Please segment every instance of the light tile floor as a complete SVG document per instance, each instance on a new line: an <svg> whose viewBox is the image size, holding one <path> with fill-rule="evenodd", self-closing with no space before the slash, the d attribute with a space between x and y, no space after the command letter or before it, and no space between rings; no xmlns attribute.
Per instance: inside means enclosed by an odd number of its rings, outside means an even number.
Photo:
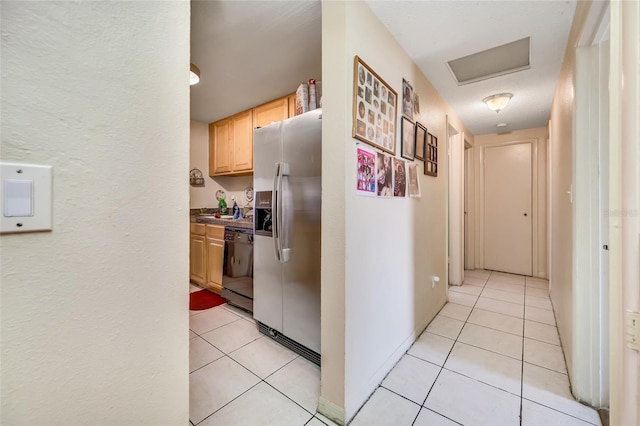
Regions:
<svg viewBox="0 0 640 426"><path fill-rule="evenodd" d="M217 425L285 425L334 426L332 422L317 412L320 389L320 368L258 332L254 321L249 314L225 304L203 311L190 311L190 421L192 425L212 426ZM199 287L191 285L191 291L199 291Z"/></svg>
<svg viewBox="0 0 640 426"><path fill-rule="evenodd" d="M449 286L448 302L381 384L351 422L352 426L389 425L532 425L541 426L602 424L596 411L575 401L571 395L564 357L556 326L546 280L488 271L466 271L463 286Z"/></svg>
<svg viewBox="0 0 640 426"><path fill-rule="evenodd" d="M355 426L386 425L400 426L409 425L601 425L596 411L575 401L571 396L564 358L548 293L548 281L540 279L487 271L465 271L464 285L449 287L449 301L376 390L350 423ZM258 333L250 315L226 305L203 311L191 312L190 351L190 420L193 425L303 425L318 426L335 424L316 411L320 385L320 369L312 363Z"/></svg>

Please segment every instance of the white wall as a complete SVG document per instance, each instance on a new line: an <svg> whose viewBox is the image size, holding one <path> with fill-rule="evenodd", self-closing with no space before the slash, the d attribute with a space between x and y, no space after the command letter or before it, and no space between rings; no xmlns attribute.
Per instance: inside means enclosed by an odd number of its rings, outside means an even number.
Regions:
<svg viewBox="0 0 640 426"><path fill-rule="evenodd" d="M520 130L502 134L493 134L476 136L473 149L474 157L474 169L475 173L473 181L474 189L474 212L478 212L474 216L476 233L475 237L476 245L475 268L484 268L482 252L483 242L481 231L483 227L481 211L481 202L483 195L481 175L482 165L481 151L483 147L519 141L532 141L532 256L533 276L547 279L547 230L546 226L547 158L546 128L539 128Z"/></svg>
<svg viewBox="0 0 640 426"><path fill-rule="evenodd" d="M550 162L549 166L550 180L550 188L549 201L551 205L549 222L551 239L550 244L550 294L554 308L559 334L563 345L565 357L570 378L574 380L574 358L579 354L575 341L574 330L575 326L574 287L581 283L575 283L573 275L574 247L573 236L574 222L572 201L574 169L574 155L573 148L575 137L575 56L578 40L582 32L591 2L578 2L552 105L550 117L549 138Z"/></svg>
<svg viewBox="0 0 640 426"><path fill-rule="evenodd" d="M188 221L188 193L187 189L189 97L188 86L189 42L189 2L41 2L3 1L1 5L2 43L2 161L53 165L53 232L6 235L1 236L1 366L2 424L129 424L145 425L188 424Z"/></svg>
<svg viewBox="0 0 640 426"><path fill-rule="evenodd" d="M391 35L362 1L323 2L323 98L325 106L323 120L323 199L322 318L322 370L321 409L330 408L345 409L343 421L351 418L428 323L445 303L447 187L445 132L446 114L455 127L472 140L472 136ZM401 94L402 77L410 81L421 100L419 121L440 139L438 178L423 176L419 165L422 199L381 199L356 196L355 191L356 161L356 142L351 136L354 55L359 56L396 91ZM431 278L434 274L441 277L440 285L432 290ZM397 157L401 145L397 136ZM344 326L339 322L344 314Z"/></svg>
<svg viewBox="0 0 640 426"><path fill-rule="evenodd" d="M640 353L626 345L626 311L640 311L640 272L638 266L640 255L640 176L638 166L640 162L640 151L638 141L640 137L640 80L640 2L611 2L610 118L610 208L609 212L610 228L610 303L611 408L610 425L640 425Z"/></svg>
<svg viewBox="0 0 640 426"><path fill-rule="evenodd" d="M216 198L216 191L223 190L226 194L227 205L231 208L232 204L231 199L235 197L239 207L252 206L252 201L248 201L245 196L245 188L253 185L253 176L226 176L213 178L209 176L209 139L208 124L192 120L190 123L190 169L197 168L202 172L205 182L205 186L201 187L190 186L190 208L194 209L201 208L214 208L218 207L218 202Z"/></svg>

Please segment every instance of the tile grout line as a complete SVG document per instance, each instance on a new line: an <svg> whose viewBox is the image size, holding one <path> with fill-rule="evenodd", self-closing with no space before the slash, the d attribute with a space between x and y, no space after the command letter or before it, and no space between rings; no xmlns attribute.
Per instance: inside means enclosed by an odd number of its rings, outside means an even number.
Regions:
<svg viewBox="0 0 640 426"><path fill-rule="evenodd" d="M558 334L558 338L560 345L555 346L559 346L562 352L564 363L565 368L565 372L559 372L550 368L538 365L528 362L525 363L536 366L543 369L567 376L569 383L569 390L571 399L577 402L573 396L571 392L571 382L569 378L568 370L566 362L566 358L564 352L564 348L561 341L558 328L555 314L555 310L551 301L551 298L549 294L549 299L551 303L552 308L550 311L553 315L554 320L554 324L552 325L544 323L540 323L545 325L553 326ZM542 403L526 398L522 395L521 401L526 400L565 415L582 421L588 424L593 424L588 421L553 407L550 407ZM523 369L525 362L523 353ZM525 287L526 285L526 277L525 279ZM537 309L543 309L542 307ZM538 323L537 321L532 321Z"/></svg>
<svg viewBox="0 0 640 426"><path fill-rule="evenodd" d="M311 414L312 418L316 416L314 414L317 413L317 407L315 412L315 413L310 411L306 409L301 405L283 392L278 389L274 386L267 382L266 378L262 380L265 384L269 386L274 390L279 393L299 407L304 411L309 414ZM267 378L279 371L278 369L277 371L273 373L269 376ZM311 420L310 418L309 421Z"/></svg>
<svg viewBox="0 0 640 426"><path fill-rule="evenodd" d="M235 359L229 356L229 354L223 352L223 356L213 361L207 365L226 357L234 362L255 376L260 380L254 385L250 387L216 410L211 413L198 423L199 424L221 410L225 407L263 382L276 391L295 404L307 413L313 417L308 421L315 417L315 413L311 413L287 395L266 381L266 379L270 377L301 356L298 355L288 362L271 373L263 379L255 373ZM323 422L319 419L323 423Z"/></svg>
<svg viewBox="0 0 640 426"><path fill-rule="evenodd" d="M442 372L447 361L456 344L461 333L467 323L469 318L475 307L480 297L479 295L478 295L466 318L463 325L457 335L452 346L444 360L440 369L427 393L427 394L421 405L421 409L423 408L428 409L433 412L444 417L449 418L442 414L430 409L425 406L426 402ZM412 423L412 426L414 425L420 413L420 409L417 414ZM492 274L490 273L482 288L484 290L486 283ZM425 329L422 333L426 332L426 327ZM448 299L446 303L449 303Z"/></svg>
<svg viewBox="0 0 640 426"><path fill-rule="evenodd" d="M526 307L527 285L527 279L528 278L524 277L525 283L524 291L525 303L523 306L523 327L522 352L521 375L520 401L520 426L522 426L523 420L523 409L524 377L525 352L525 338L526 316Z"/></svg>
<svg viewBox="0 0 640 426"><path fill-rule="evenodd" d="M254 342L259 339L265 336L259 336L259 338L245 344L228 353L225 352L204 338L200 335L197 336L201 338L208 344L221 352L223 356L214 360L199 368L188 374L190 374L225 357L228 358L261 380L255 384L207 416L198 423L199 424L231 403L254 388L258 385L263 382L270 387L301 408L307 413L311 414L311 420L315 417L315 413L311 413L295 401L266 381L266 379L282 369L299 357L298 355L271 373L266 377L264 379L259 376L241 363L230 356L230 354ZM216 328L209 331L216 330L234 322L233 320L232 322ZM194 423L189 420L192 425Z"/></svg>
<svg viewBox="0 0 640 426"><path fill-rule="evenodd" d="M523 398L523 400L525 400L534 404L539 405L546 408L562 414L579 420L587 424L595 426L599 426L575 415L562 411L557 408L552 407L543 403L527 398Z"/></svg>
<svg viewBox="0 0 640 426"><path fill-rule="evenodd" d="M518 394L505 389L498 386L494 384L488 383L482 380L457 371L446 368L443 367L443 369L456 374L467 378L479 383L481 383L487 386L508 394L518 397Z"/></svg>
<svg viewBox="0 0 640 426"><path fill-rule="evenodd" d="M216 413L218 412L241 396L245 394L257 386L263 381L261 380L234 398L223 405L219 408L208 415L206 417L196 424L193 425L196 426L203 422L207 419L212 416Z"/></svg>

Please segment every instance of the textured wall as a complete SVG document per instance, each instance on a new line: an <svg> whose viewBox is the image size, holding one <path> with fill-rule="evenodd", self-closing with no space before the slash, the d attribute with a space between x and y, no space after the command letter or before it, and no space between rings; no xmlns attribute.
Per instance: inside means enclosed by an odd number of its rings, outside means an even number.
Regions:
<svg viewBox="0 0 640 426"><path fill-rule="evenodd" d="M187 83L189 56L189 2L21 2L3 1L1 5L2 33L2 161L53 165L53 232L1 236L1 334L2 424L127 424L188 424L188 211L189 87Z"/></svg>
<svg viewBox="0 0 640 426"><path fill-rule="evenodd" d="M445 303L447 214L446 118L472 142L473 137L397 42L364 2L328 2L323 4L323 64L332 64L323 69L323 100L325 104L323 119L323 267L322 284L323 344L322 397L344 408L346 421L352 417L427 324ZM437 178L425 176L419 164L418 168L422 198L384 199L358 196L355 192L356 162L356 140L351 137L354 55L359 56L397 92L401 93L403 78L409 80L420 96L420 112L417 119L439 138L439 173ZM400 118L398 114L396 156L400 157ZM440 285L432 290L431 278L434 274L441 277Z"/></svg>

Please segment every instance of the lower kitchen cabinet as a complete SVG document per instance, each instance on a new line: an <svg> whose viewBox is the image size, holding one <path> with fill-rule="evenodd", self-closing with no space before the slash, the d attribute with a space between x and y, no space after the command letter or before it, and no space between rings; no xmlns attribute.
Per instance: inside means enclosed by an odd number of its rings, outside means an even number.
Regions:
<svg viewBox="0 0 640 426"><path fill-rule="evenodd" d="M190 243L190 280L202 286L205 286L206 276L206 264L207 260L206 253L205 230L206 225L193 223L191 224Z"/></svg>
<svg viewBox="0 0 640 426"><path fill-rule="evenodd" d="M224 262L224 227L213 225L207 225L206 234L207 256L207 287L219 295L222 290L223 262Z"/></svg>
<svg viewBox="0 0 640 426"><path fill-rule="evenodd" d="M220 294L222 290L222 278L224 255L224 226L210 225L198 223L191 223L190 244L190 280L195 283L216 293Z"/></svg>

